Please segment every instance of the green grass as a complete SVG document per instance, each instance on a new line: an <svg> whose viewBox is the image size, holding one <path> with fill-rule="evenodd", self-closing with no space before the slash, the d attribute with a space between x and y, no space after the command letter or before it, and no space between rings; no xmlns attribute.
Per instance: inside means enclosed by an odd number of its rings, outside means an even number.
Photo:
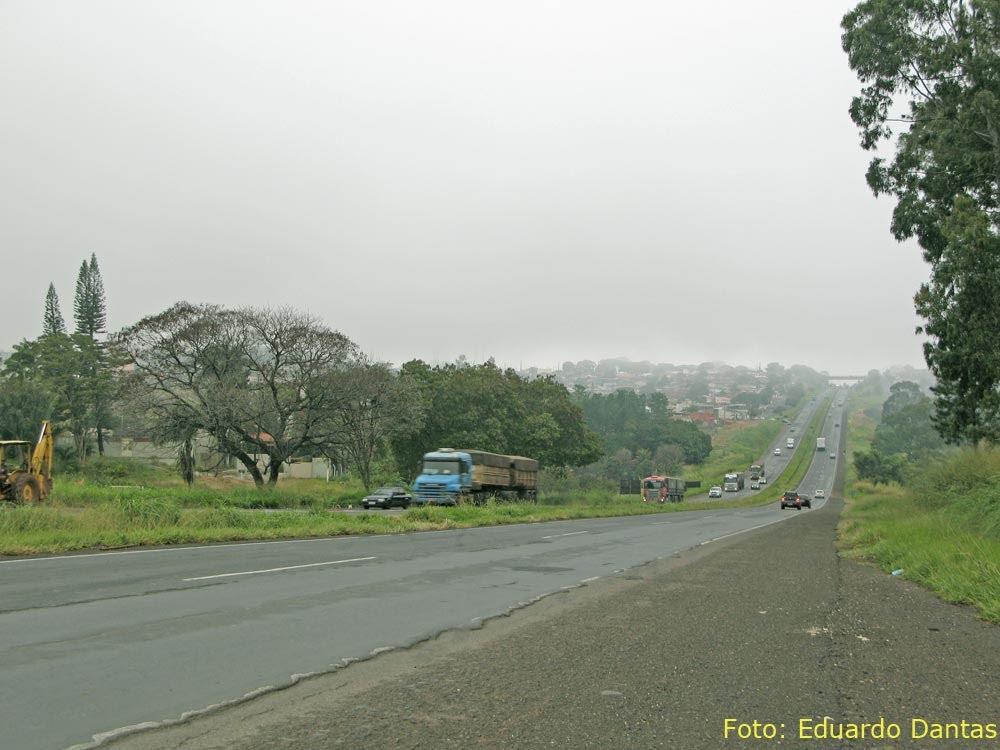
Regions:
<svg viewBox="0 0 1000 750"><path fill-rule="evenodd" d="M681 476L689 480L701 481L701 488L691 489L687 494L700 494L706 492L707 488L715 484L721 484L723 475L728 471L743 471L758 460L771 444L782 428L781 421L768 421L757 423L736 423L724 426L713 438L713 449L704 464L685 466Z"/></svg>
<svg viewBox="0 0 1000 750"><path fill-rule="evenodd" d="M876 486L858 479L851 466L846 479L846 505L839 529L839 545L842 556L870 563L887 572L902 569L901 576L921 584L946 601L974 606L986 619L1000 624L1000 451L993 449L955 451L922 467L914 467L909 486ZM848 436L849 452L869 449L876 422L864 413L866 404L852 404Z"/></svg>
<svg viewBox="0 0 1000 750"><path fill-rule="evenodd" d="M571 519L674 512L684 509L682 505L645 505L633 497L606 493L569 503L548 504L544 495L538 504L489 504L485 506L431 507L412 508L399 515L380 512L345 514L326 510L263 512L230 506L190 507L161 498L124 495L114 500L96 502L80 509L55 506L9 507L0 511L0 554L12 555L100 548L237 541L241 540L393 533Z"/></svg>
<svg viewBox="0 0 1000 750"><path fill-rule="evenodd" d="M538 504L494 504L448 508L412 508L401 515L381 513L346 514L329 511L357 504L365 492L357 480L340 478L336 481L282 479L276 487L259 490L241 481L201 478L190 488L175 477L158 469L129 470L129 463L106 461L78 474L58 477L50 501L35 508L0 507L0 554L25 554L99 548L385 533L696 510L706 510L703 504L644 505L636 496L623 496L609 489L559 490L540 493ZM728 468L747 466L764 452L781 428L777 422L727 427L716 440L717 452L703 470L719 476ZM740 503L712 504L711 508L761 504L761 493ZM796 455L805 454L807 467L811 452L803 450Z"/></svg>

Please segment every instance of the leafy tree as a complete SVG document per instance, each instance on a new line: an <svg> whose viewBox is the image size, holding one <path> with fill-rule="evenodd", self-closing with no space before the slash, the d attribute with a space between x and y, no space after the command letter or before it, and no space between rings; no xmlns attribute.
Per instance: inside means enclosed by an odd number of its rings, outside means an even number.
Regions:
<svg viewBox="0 0 1000 750"><path fill-rule="evenodd" d="M686 456L682 447L676 444L663 444L657 448L653 460L656 472L662 472L669 475L677 475L681 470L686 460Z"/></svg>
<svg viewBox="0 0 1000 750"><path fill-rule="evenodd" d="M581 405L589 427L599 435L605 452L611 454L622 448L634 453L643 449L651 456L664 444L676 444L684 453L686 463L701 463L711 451L711 437L692 424L673 418L666 398L661 394L640 394L628 389L620 389L612 394L589 394L581 389L576 391L575 397Z"/></svg>
<svg viewBox="0 0 1000 750"><path fill-rule="evenodd" d="M46 297L44 310L42 335L66 334L66 328L64 320L60 310L59 300L53 283L50 282Z"/></svg>
<svg viewBox="0 0 1000 750"><path fill-rule="evenodd" d="M385 364L362 364L333 374L331 384L341 395L336 401L333 416L335 427L340 436L339 451L351 459L360 476L366 491L372 488L373 465L377 457L383 453L391 436L411 436L422 424L423 408L416 386L409 377L394 375Z"/></svg>
<svg viewBox="0 0 1000 750"><path fill-rule="evenodd" d="M892 482L902 483L904 479L904 472L906 464L905 456L899 454L885 455L875 449L869 452L855 452L853 458L856 472L859 478L870 481L876 485L880 483L885 484Z"/></svg>
<svg viewBox="0 0 1000 750"><path fill-rule="evenodd" d="M1000 330L1000 281L998 275L1000 211L1000 3L994 0L865 0L843 17L843 47L864 88L852 102L850 114L861 133L861 146L871 151L895 137L896 151L891 163L878 156L870 164L866 180L876 195L893 195L897 200L890 229L898 240L916 238L931 269L930 279L915 295L916 312L927 321L918 331L927 335L924 358L937 379L935 425L950 443L1000 439L1000 359L993 344Z"/></svg>
<svg viewBox="0 0 1000 750"><path fill-rule="evenodd" d="M401 375L411 378L419 392L424 412L422 427L412 434L393 435L391 445L401 474L411 478L423 453L442 447L469 448L504 454L529 456L537 459L543 468L560 468L591 463L601 455L598 437L587 429L583 414L564 386L549 377L526 381L511 369L501 370L492 362L476 365L465 362L432 367L416 359L402 365Z"/></svg>
<svg viewBox="0 0 1000 750"><path fill-rule="evenodd" d="M360 362L359 349L346 337L321 325L316 319L289 309L227 309L214 305L192 305L182 301L162 313L143 319L115 337L132 362L133 371L128 380L128 392L153 415L156 434L161 440L177 439L201 429L211 436L222 451L242 462L258 487L276 484L282 466L291 456L330 453L342 442L335 419L343 394L337 390L331 376ZM263 456L263 473L257 463L257 456Z"/></svg>
<svg viewBox="0 0 1000 750"><path fill-rule="evenodd" d="M8 377L0 378L0 439L30 439L39 432L42 420L53 420L56 397L40 382Z"/></svg>
<svg viewBox="0 0 1000 750"><path fill-rule="evenodd" d="M900 381L890 386L890 395L884 403L882 411L882 422L888 420L908 406L918 404L928 399L922 392L919 385L911 381Z"/></svg>
<svg viewBox="0 0 1000 750"><path fill-rule="evenodd" d="M930 283L923 286L916 298L918 312L927 320L923 329L932 339L924 345L925 360L938 379L932 390L936 395L935 425L948 442L977 444L981 439L996 443L1000 438L1000 349L995 345L1000 329L1000 240L982 212L974 209L969 198L956 198L954 212L945 220L943 235L947 242L947 250L932 267Z"/></svg>
<svg viewBox="0 0 1000 750"><path fill-rule="evenodd" d="M87 456L90 430L95 426L93 406L99 393L113 391L113 375L111 369L102 365L102 351L90 336L83 334L56 334L15 345L15 351L4 363L4 374L12 380L33 383L52 394L55 399L54 427L68 429L74 437L77 459L81 464Z"/></svg>
<svg viewBox="0 0 1000 750"><path fill-rule="evenodd" d="M935 429L932 420L933 404L930 398L923 394L917 384L909 381L901 381L890 387L890 395L883 406L881 421L876 429L872 447L882 455L889 456L900 454L905 456L908 461L915 462L944 447L944 442Z"/></svg>
<svg viewBox="0 0 1000 750"><path fill-rule="evenodd" d="M77 333L82 333L93 337L106 330L106 300L103 282L96 258L96 254L92 254L90 262L83 261L77 277L76 290L74 301L74 319Z"/></svg>

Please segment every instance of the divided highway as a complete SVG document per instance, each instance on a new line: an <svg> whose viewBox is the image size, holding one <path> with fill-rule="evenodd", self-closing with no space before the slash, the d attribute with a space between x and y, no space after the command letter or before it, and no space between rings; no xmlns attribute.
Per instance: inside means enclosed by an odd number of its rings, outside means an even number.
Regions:
<svg viewBox="0 0 1000 750"><path fill-rule="evenodd" d="M0 662L4 667L0 703L5 745L20 750L46 750L93 744L93 737L138 725L159 723L294 681L298 676L326 671L382 648L405 646L509 611L549 594L723 538L803 516L771 504L765 507L560 522L354 538L350 537L127 551L0 561ZM824 486L829 496L836 462L819 453L801 490L807 493ZM840 415L827 418L828 445L838 445Z"/></svg>

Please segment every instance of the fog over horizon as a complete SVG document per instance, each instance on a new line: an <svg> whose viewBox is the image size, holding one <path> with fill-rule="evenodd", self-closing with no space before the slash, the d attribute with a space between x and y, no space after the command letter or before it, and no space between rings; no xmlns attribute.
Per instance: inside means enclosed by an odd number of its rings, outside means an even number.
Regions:
<svg viewBox="0 0 1000 750"><path fill-rule="evenodd" d="M862 151L847 108L860 87L840 47L840 18L857 2L838 0L667 4L648 1L463 3L458 0L270 3L226 0L205 4L9 0L0 6L0 242L4 249L8 319L0 337L0 351L40 334L46 289L54 282L69 327L80 262L96 254L107 294L108 330L113 332L182 300L231 306L289 306L313 314L382 362L494 360L503 367L553 369L568 360L623 358L657 363L800 364L833 374L859 374L896 365L924 366L912 299L928 272L915 243L897 243L889 233L892 201L874 199L863 178L871 155Z"/></svg>

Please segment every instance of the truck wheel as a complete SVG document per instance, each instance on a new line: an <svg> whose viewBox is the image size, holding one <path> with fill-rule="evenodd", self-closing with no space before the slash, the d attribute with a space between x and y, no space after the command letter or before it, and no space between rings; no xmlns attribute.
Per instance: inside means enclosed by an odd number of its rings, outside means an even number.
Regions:
<svg viewBox="0 0 1000 750"><path fill-rule="evenodd" d="M13 488L13 494L15 503L29 505L37 503L40 498L40 485L36 476L28 474L20 474L14 479Z"/></svg>

